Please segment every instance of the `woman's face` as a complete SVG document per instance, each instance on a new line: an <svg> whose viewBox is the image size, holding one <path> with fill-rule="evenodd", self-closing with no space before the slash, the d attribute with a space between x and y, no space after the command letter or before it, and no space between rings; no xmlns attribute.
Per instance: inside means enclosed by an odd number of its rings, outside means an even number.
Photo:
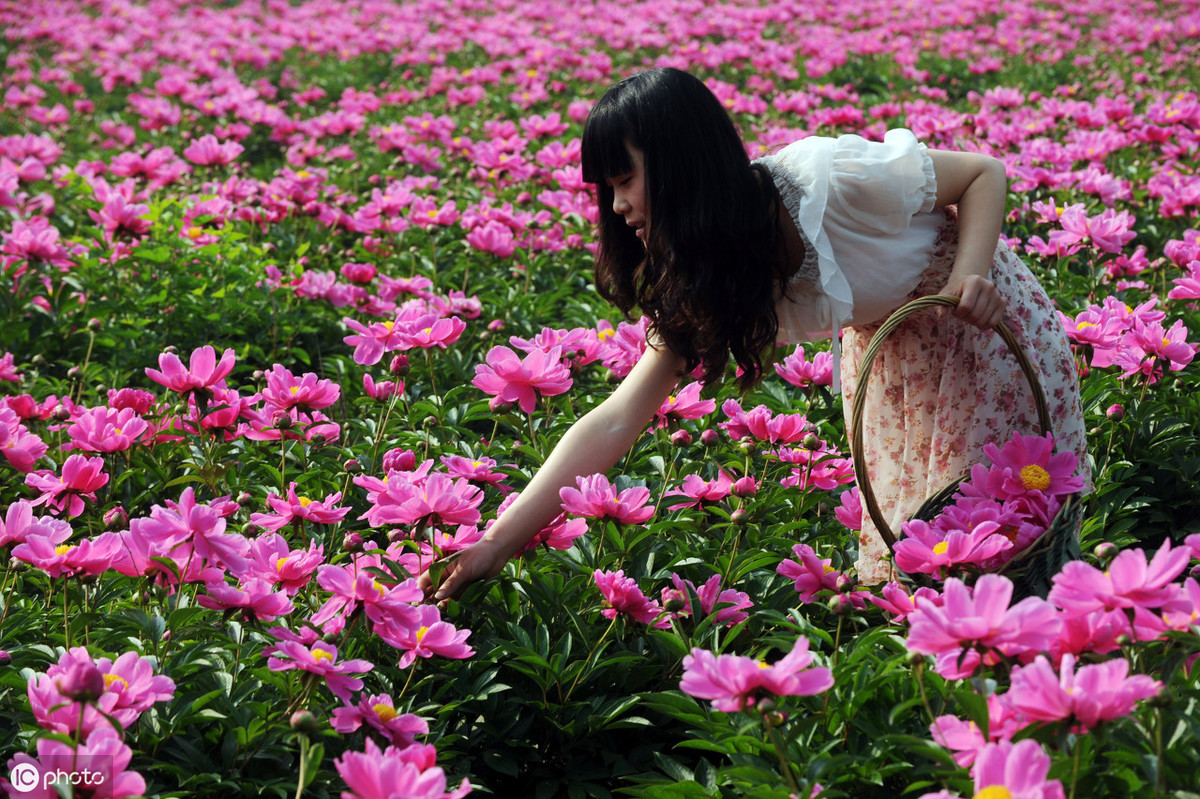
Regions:
<svg viewBox="0 0 1200 799"><path fill-rule="evenodd" d="M643 152L626 142L626 147L632 167L630 172L608 178L607 182L613 191L613 212L623 217L628 225L635 229L635 233L644 243L649 221L649 210L645 199L644 178L644 163Z"/></svg>

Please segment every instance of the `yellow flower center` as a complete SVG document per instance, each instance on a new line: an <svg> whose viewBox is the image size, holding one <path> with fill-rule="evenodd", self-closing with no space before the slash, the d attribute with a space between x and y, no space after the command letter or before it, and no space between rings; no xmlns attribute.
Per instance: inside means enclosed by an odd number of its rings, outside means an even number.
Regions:
<svg viewBox="0 0 1200 799"><path fill-rule="evenodd" d="M325 661L333 662L334 657L331 653L323 649L312 649L312 653L314 660L318 662Z"/></svg>
<svg viewBox="0 0 1200 799"><path fill-rule="evenodd" d="M416 636L416 640L419 645L430 628L427 626L421 626L417 631Z"/></svg>
<svg viewBox="0 0 1200 799"><path fill-rule="evenodd" d="M1163 348L1166 348L1170 346L1172 342L1167 338L1165 336L1162 340L1162 344Z"/></svg>
<svg viewBox="0 0 1200 799"><path fill-rule="evenodd" d="M391 332L394 326L394 321L386 321L382 323L384 325L388 332Z"/></svg>
<svg viewBox="0 0 1200 799"><path fill-rule="evenodd" d="M835 571L831 564L823 564L823 573L827 574L831 573Z"/></svg>
<svg viewBox="0 0 1200 799"><path fill-rule="evenodd" d="M605 340L611 338L615 335L615 331L611 329L606 329L598 331L597 336L599 340Z"/></svg>
<svg viewBox="0 0 1200 799"><path fill-rule="evenodd" d="M297 499L298 502L301 507L306 507L311 504L313 500L305 496L298 496Z"/></svg>
<svg viewBox="0 0 1200 799"><path fill-rule="evenodd" d="M71 545L62 544L55 547L55 554L60 556L64 555L72 548Z"/></svg>
<svg viewBox="0 0 1200 799"><path fill-rule="evenodd" d="M187 237L193 240L198 239L204 232L202 228L197 226L193 226L188 228L186 232Z"/></svg>
<svg viewBox="0 0 1200 799"><path fill-rule="evenodd" d="M1051 480L1049 473L1043 468L1035 464L1031 464L1022 468L1020 472L1020 478L1025 488L1031 490L1038 490L1045 491L1050 485Z"/></svg>
<svg viewBox="0 0 1200 799"><path fill-rule="evenodd" d="M939 555L945 554L948 549L948 542L944 541L941 541L934 545L933 550L934 554Z"/></svg>
<svg viewBox="0 0 1200 799"><path fill-rule="evenodd" d="M290 386L289 388L289 392L294 396L298 394L299 388L298 386Z"/></svg>
<svg viewBox="0 0 1200 799"><path fill-rule="evenodd" d="M673 406L676 402L676 398L673 394L668 397L668 404Z"/></svg>
<svg viewBox="0 0 1200 799"><path fill-rule="evenodd" d="M306 179L310 177L311 173L306 170L301 170L296 173L296 177L300 179Z"/></svg>
<svg viewBox="0 0 1200 799"><path fill-rule="evenodd" d="M1012 799L1013 795L1007 788L1001 785L992 785L984 788L975 794L974 799Z"/></svg>
<svg viewBox="0 0 1200 799"><path fill-rule="evenodd" d="M475 460L470 462L473 468L478 468L482 466L483 465L481 461Z"/></svg>
<svg viewBox="0 0 1200 799"><path fill-rule="evenodd" d="M769 664L768 664L764 661L758 661L757 665L760 670L766 669L769 668Z"/></svg>
<svg viewBox="0 0 1200 799"><path fill-rule="evenodd" d="M104 679L106 690L112 690L114 683L120 682L123 688L128 689L128 684L126 680L120 676L115 674L105 674Z"/></svg>
<svg viewBox="0 0 1200 799"><path fill-rule="evenodd" d="M122 433L122 429L118 427L114 427L113 430L113 435L121 435Z"/></svg>
<svg viewBox="0 0 1200 799"><path fill-rule="evenodd" d="M1087 322L1083 322L1076 325L1077 329L1080 330L1098 327L1098 325L1094 323Z"/></svg>
<svg viewBox="0 0 1200 799"><path fill-rule="evenodd" d="M278 558L275 565L277 572L281 572L285 564L290 560L290 556Z"/></svg>
<svg viewBox="0 0 1200 799"><path fill-rule="evenodd" d="M372 581L372 587L378 592L381 597L385 595L387 591L386 587L377 580Z"/></svg>
<svg viewBox="0 0 1200 799"><path fill-rule="evenodd" d="M396 718L398 715L397 711L391 706L383 703L377 703L372 706L372 709L382 722L386 723Z"/></svg>

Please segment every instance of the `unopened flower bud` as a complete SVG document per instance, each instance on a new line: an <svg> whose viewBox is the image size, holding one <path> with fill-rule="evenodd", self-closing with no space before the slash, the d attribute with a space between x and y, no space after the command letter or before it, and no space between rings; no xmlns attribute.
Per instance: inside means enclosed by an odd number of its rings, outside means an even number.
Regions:
<svg viewBox="0 0 1200 799"><path fill-rule="evenodd" d="M730 518L731 523L738 526L743 526L749 522L749 514L744 508L738 508L731 513Z"/></svg>
<svg viewBox="0 0 1200 799"><path fill-rule="evenodd" d="M759 711L764 714L775 712L777 710L777 706L774 700L768 696L759 701L757 706Z"/></svg>
<svg viewBox="0 0 1200 799"><path fill-rule="evenodd" d="M100 319L94 317L89 319L87 323L87 328L91 331L96 332L102 329L102 323Z"/></svg>
<svg viewBox="0 0 1200 799"><path fill-rule="evenodd" d="M111 530L120 530L125 529L128 524L129 518L128 514L123 507L118 505L110 509L104 513L103 519L106 529Z"/></svg>
<svg viewBox="0 0 1200 799"><path fill-rule="evenodd" d="M31 364L36 367L40 367L45 364L45 360L44 356L40 353L33 356L30 360Z"/></svg>
<svg viewBox="0 0 1200 799"><path fill-rule="evenodd" d="M731 493L736 496L741 497L747 497L754 496L757 492L758 484L754 477L747 475L734 482L731 487Z"/></svg>
<svg viewBox="0 0 1200 799"><path fill-rule="evenodd" d="M700 434L699 439L700 443L706 447L712 447L718 444L720 439L719 433L715 430L710 428L705 430Z"/></svg>
<svg viewBox="0 0 1200 799"><path fill-rule="evenodd" d="M70 699L81 702L88 702L95 701L104 693L105 687L104 678L98 667L91 663L74 662L57 680L57 686L61 694Z"/></svg>
<svg viewBox="0 0 1200 799"><path fill-rule="evenodd" d="M357 459L352 458L345 461L342 468L349 474L360 474L362 471L362 467L360 463Z"/></svg>
<svg viewBox="0 0 1200 799"><path fill-rule="evenodd" d="M343 538L342 545L343 550L350 552L356 552L362 549L364 541L360 533L352 531L346 533Z"/></svg>
<svg viewBox="0 0 1200 799"><path fill-rule="evenodd" d="M1123 633L1115 638L1115 643L1121 647L1126 647L1132 645L1133 639L1128 633Z"/></svg>
<svg viewBox="0 0 1200 799"><path fill-rule="evenodd" d="M69 368L67 372L67 377L72 380L79 379L82 374L82 368L77 365Z"/></svg>
<svg viewBox="0 0 1200 799"><path fill-rule="evenodd" d="M758 450L758 444L756 440L749 436L745 436L738 443L737 448L740 453L747 456L752 456L756 454Z"/></svg>
<svg viewBox="0 0 1200 799"><path fill-rule="evenodd" d="M665 601L663 606L666 611L672 613L677 613L684 610L687 606L686 600L679 596L673 596Z"/></svg>
<svg viewBox="0 0 1200 799"><path fill-rule="evenodd" d="M1175 696L1170 686L1163 685L1155 695L1145 700L1147 705L1154 707L1164 708L1169 706L1173 703Z"/></svg>
<svg viewBox="0 0 1200 799"><path fill-rule="evenodd" d="M1122 405L1118 403L1109 406L1106 411L1106 416L1114 421L1118 421L1122 419L1124 415L1124 409Z"/></svg>
<svg viewBox="0 0 1200 799"><path fill-rule="evenodd" d="M316 734L319 730L319 724L315 716L309 710L300 710L291 715L290 722L291 730L307 735Z"/></svg>
<svg viewBox="0 0 1200 799"><path fill-rule="evenodd" d="M251 378L255 382L262 382L265 378L265 373L262 369L253 371Z"/></svg>
<svg viewBox="0 0 1200 799"><path fill-rule="evenodd" d="M422 425L427 429L434 428L438 423L438 418L434 415L430 414L425 417L422 421Z"/></svg>
<svg viewBox="0 0 1200 799"><path fill-rule="evenodd" d="M853 606L849 598L844 594L838 594L835 595L828 600L827 606L830 611L838 615L847 615L853 611Z"/></svg>
<svg viewBox="0 0 1200 799"><path fill-rule="evenodd" d="M835 588L840 593L845 593L854 589L857 584L856 578L846 573L841 573L837 578Z"/></svg>
<svg viewBox="0 0 1200 799"><path fill-rule="evenodd" d="M682 429L674 431L670 438L672 445L681 447L690 445L692 442L692 437L689 431Z"/></svg>
<svg viewBox="0 0 1200 799"><path fill-rule="evenodd" d="M56 406L51 415L51 419L54 421L59 422L67 421L70 417L70 412L62 405L60 404Z"/></svg>
<svg viewBox="0 0 1200 799"><path fill-rule="evenodd" d="M810 432L804 436L801 442L802 448L812 451L819 450L823 443L820 438L813 433Z"/></svg>
<svg viewBox="0 0 1200 799"><path fill-rule="evenodd" d="M294 421L290 415L286 413L281 413L274 419L274 424L277 429L284 430L290 429L293 425Z"/></svg>
<svg viewBox="0 0 1200 799"><path fill-rule="evenodd" d="M500 319L495 319L487 324L487 330L494 332L499 332L505 328L505 322Z"/></svg>
<svg viewBox="0 0 1200 799"><path fill-rule="evenodd" d="M926 662L926 656L922 653L911 650L910 649L906 656L907 663L911 666L916 666Z"/></svg>
<svg viewBox="0 0 1200 799"><path fill-rule="evenodd" d="M780 727L787 721L787 714L776 710L775 712L765 713L763 718L765 723L776 728Z"/></svg>
<svg viewBox="0 0 1200 799"><path fill-rule="evenodd" d="M389 371L394 375L402 377L408 373L410 369L409 358L403 354L397 354L392 359L389 366Z"/></svg>
<svg viewBox="0 0 1200 799"><path fill-rule="evenodd" d="M11 654L6 650L0 650L0 667L6 666L10 664L12 660Z"/></svg>
<svg viewBox="0 0 1200 799"><path fill-rule="evenodd" d="M1096 546L1093 552L1096 558L1105 564L1109 563L1116 555L1119 550L1117 546L1111 542L1102 542Z"/></svg>
<svg viewBox="0 0 1200 799"><path fill-rule="evenodd" d="M508 412L512 404L501 399L498 397L492 397L489 401L489 409L495 413L504 413Z"/></svg>

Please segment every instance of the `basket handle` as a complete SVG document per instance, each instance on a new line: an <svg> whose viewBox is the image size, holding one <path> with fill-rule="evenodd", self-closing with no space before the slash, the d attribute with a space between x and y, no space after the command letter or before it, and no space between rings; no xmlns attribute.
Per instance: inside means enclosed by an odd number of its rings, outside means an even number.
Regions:
<svg viewBox="0 0 1200 799"><path fill-rule="evenodd" d="M861 432L867 385L874 360L885 340L900 324L913 314L924 309L937 306L957 307L960 298L950 295L930 295L911 301L894 312L878 329L869 343L860 364L851 417L852 454L854 470L861 501L890 551L894 551L896 537L884 519L869 481L863 447L863 438ZM1051 421L1044 393L1035 370L1009 327L1002 322L993 328L1008 346L1025 375L1033 392L1042 433L1050 432Z"/></svg>

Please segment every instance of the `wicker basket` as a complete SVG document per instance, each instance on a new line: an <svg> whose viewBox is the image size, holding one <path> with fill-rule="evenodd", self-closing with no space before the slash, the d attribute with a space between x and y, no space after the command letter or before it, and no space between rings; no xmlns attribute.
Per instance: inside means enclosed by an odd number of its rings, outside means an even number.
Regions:
<svg viewBox="0 0 1200 799"><path fill-rule="evenodd" d="M1065 498L1055 518L1039 538L995 571L1010 578L1014 584L1013 600L1034 595L1045 597L1052 586L1052 579L1066 562L1080 557L1078 531L1082 516L1082 505L1078 493ZM867 385L874 360L887 337L910 316L925 309L940 306L956 307L959 298L947 295L930 295L910 302L893 313L880 327L871 339L859 366L858 384L852 407L851 428L853 465L862 503L889 550L894 552L896 537L884 517L870 484L863 447L862 425ZM1010 329L1001 322L995 329L1011 351L1031 387L1042 434L1050 431L1050 417L1044 393L1035 370ZM912 518L930 522L951 502L959 485L968 475L964 475L924 501ZM903 575L910 584L932 584L933 580L927 575Z"/></svg>

